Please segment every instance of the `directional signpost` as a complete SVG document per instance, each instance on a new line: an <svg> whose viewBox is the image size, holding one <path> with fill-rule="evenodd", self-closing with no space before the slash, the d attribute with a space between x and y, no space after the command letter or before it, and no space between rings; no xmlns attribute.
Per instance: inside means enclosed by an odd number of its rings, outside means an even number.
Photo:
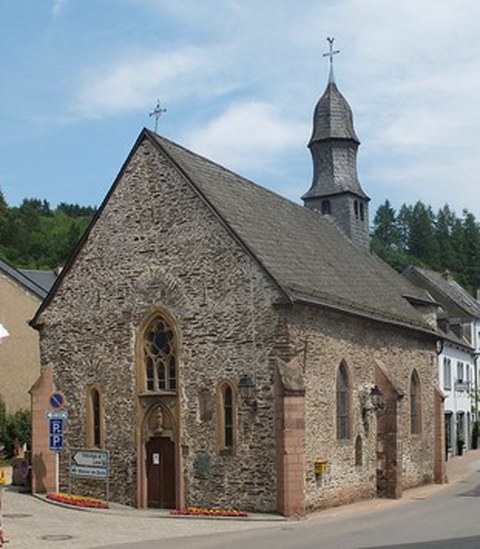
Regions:
<svg viewBox="0 0 480 549"><path fill-rule="evenodd" d="M72 449L70 455L70 480L74 478L105 481L106 485L106 500L108 505L109 493L109 451L94 449Z"/></svg>
<svg viewBox="0 0 480 549"><path fill-rule="evenodd" d="M78 478L82 478L102 480L106 480L108 476L108 470L109 460L108 451L98 450L93 450L80 449L76 450L72 450L70 462L70 474Z"/></svg>

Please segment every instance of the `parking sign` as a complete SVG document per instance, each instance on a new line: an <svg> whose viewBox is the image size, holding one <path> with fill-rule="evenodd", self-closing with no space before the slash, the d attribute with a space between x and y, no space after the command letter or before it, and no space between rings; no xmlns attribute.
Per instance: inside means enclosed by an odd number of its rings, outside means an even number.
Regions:
<svg viewBox="0 0 480 549"><path fill-rule="evenodd" d="M63 419L49 419L49 430L50 450L55 451L61 451L63 448Z"/></svg>

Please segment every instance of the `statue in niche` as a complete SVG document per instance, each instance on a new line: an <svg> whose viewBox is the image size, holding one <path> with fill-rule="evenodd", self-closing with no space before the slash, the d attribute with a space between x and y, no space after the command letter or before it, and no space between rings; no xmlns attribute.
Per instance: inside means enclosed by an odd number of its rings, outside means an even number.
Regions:
<svg viewBox="0 0 480 549"><path fill-rule="evenodd" d="M164 424L164 416L161 407L158 407L156 411L155 422L155 428L156 432L160 433L163 432Z"/></svg>

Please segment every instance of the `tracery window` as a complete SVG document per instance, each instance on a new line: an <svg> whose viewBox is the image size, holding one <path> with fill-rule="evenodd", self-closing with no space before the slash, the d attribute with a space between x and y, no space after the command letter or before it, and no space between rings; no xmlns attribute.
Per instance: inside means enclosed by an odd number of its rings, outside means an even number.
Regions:
<svg viewBox="0 0 480 549"><path fill-rule="evenodd" d="M336 387L336 436L338 440L346 439L350 438L350 422L349 418L350 412L350 406L349 383L347 369L345 363L342 362L337 372Z"/></svg>
<svg viewBox="0 0 480 549"><path fill-rule="evenodd" d="M166 390L175 391L177 387L176 344L173 330L167 321L162 316L156 316L150 323L145 331L143 348L145 371L146 387L147 391L156 392Z"/></svg>
<svg viewBox="0 0 480 549"><path fill-rule="evenodd" d="M411 434L420 434L421 430L421 394L420 381L417 373L415 369L412 373L410 381L410 418Z"/></svg>

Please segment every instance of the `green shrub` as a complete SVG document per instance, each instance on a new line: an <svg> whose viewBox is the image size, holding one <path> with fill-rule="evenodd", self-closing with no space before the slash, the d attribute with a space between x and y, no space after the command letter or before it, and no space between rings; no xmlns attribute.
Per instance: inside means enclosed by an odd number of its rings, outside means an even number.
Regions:
<svg viewBox="0 0 480 549"><path fill-rule="evenodd" d="M10 414L6 414L5 405L2 397L0 395L0 459L8 459L14 457L19 446L26 444L31 448L31 413L27 410L19 410Z"/></svg>

